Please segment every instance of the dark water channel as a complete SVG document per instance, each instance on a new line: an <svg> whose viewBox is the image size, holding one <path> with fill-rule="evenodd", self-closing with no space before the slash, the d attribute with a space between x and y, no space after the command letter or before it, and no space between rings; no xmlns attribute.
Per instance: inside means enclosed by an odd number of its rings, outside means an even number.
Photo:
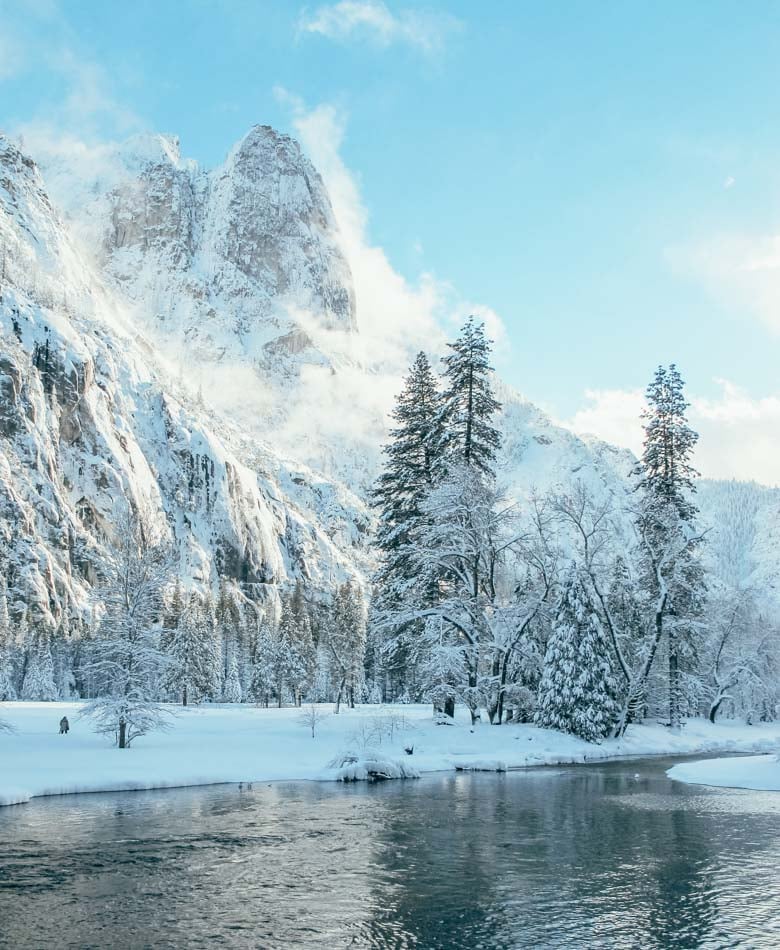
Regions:
<svg viewBox="0 0 780 950"><path fill-rule="evenodd" d="M664 773L671 761L646 760L495 775L447 774L374 786L298 783L52 798L0 810L0 947L21 950L29 948L344 948L615 948L780 947L780 793L706 789L669 782Z"/></svg>

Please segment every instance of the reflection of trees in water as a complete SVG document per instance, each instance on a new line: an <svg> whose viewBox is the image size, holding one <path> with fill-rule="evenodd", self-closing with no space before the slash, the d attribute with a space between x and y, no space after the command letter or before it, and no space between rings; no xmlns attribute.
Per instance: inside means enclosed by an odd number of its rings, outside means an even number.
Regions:
<svg viewBox="0 0 780 950"><path fill-rule="evenodd" d="M620 940L627 946L696 947L712 932L719 913L712 869L717 863L711 817L672 807L633 808L627 795L646 792L654 780L635 779L629 765L622 770L609 767L519 776L465 776L447 779L438 792L422 786L383 803L388 807L374 846L377 873L373 885L374 904L382 908L363 934L380 942L395 934L396 946L471 947L484 940L487 946L586 946ZM386 893L386 881L403 875L404 885Z"/></svg>
<svg viewBox="0 0 780 950"><path fill-rule="evenodd" d="M736 797L669 785L662 767L636 763L505 775L453 775L367 787L311 783L132 795L87 797L29 804L4 830L0 860L0 946L145 946L155 934L172 946L216 945L294 947L502 948L507 947L697 947L755 927L758 934L773 934L771 920L780 918L780 898L774 886L780 828L776 806L754 813ZM72 928L73 907L78 907L79 928ZM10 890L2 884L10 879L20 886Z"/></svg>
<svg viewBox="0 0 780 950"><path fill-rule="evenodd" d="M372 878L372 902L376 909L370 921L355 936L357 946L449 948L502 945L495 935L511 930L509 913L497 893L510 844L502 830L503 815L512 807L503 790L504 778L466 775L443 778L434 786L428 781L393 787L391 797L382 796L385 817L373 845L375 866Z"/></svg>

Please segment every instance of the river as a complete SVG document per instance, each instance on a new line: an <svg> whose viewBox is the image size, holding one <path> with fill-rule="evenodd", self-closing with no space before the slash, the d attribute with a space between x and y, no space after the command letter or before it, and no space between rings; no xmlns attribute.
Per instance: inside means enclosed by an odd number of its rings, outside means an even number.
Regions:
<svg viewBox="0 0 780 950"><path fill-rule="evenodd" d="M619 948L780 947L780 793L712 789L672 783L664 774L673 761L658 759L496 774L437 774L419 780L378 784L278 783L50 798L0 810L0 946L4 950L110 948L380 948Z"/></svg>

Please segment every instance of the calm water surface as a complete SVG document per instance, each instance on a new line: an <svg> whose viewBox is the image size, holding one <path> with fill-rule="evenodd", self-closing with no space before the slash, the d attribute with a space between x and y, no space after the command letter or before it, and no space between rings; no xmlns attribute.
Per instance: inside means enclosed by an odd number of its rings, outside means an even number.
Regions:
<svg viewBox="0 0 780 950"><path fill-rule="evenodd" d="M490 775L444 775L372 786L301 783L52 798L0 810L0 948L14 950L33 948L386 948L615 948L780 947L780 794L699 788L670 782L663 773L671 761L657 760Z"/></svg>

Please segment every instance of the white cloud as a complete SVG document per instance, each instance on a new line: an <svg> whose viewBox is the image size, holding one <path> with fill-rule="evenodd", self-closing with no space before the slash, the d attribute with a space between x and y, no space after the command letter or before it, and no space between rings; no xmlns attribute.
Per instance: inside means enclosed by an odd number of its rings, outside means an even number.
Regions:
<svg viewBox="0 0 780 950"><path fill-rule="evenodd" d="M290 107L293 114L293 126L305 152L323 177L341 233L344 250L353 272L358 309L359 337L356 345L364 362L395 368L406 365L419 348L431 352L441 351L454 317L464 321L467 304L459 299L450 285L424 272L414 286L394 269L383 249L372 244L368 236L368 215L355 178L343 162L340 153L345 127L345 116L333 105L327 104L308 110L300 100L282 89L277 89L277 96ZM483 314L493 334L504 334L499 318L489 308L475 308Z"/></svg>
<svg viewBox="0 0 780 950"><path fill-rule="evenodd" d="M721 391L715 399L691 395L690 423L700 436L696 452L695 463L705 477L755 480L770 485L780 485L780 441L776 438L780 427L780 396L755 397L726 380L717 380ZM642 390L590 390L585 393L587 402L566 425L582 434L591 434L639 453L643 434L639 415L645 402Z"/></svg>
<svg viewBox="0 0 780 950"><path fill-rule="evenodd" d="M363 466L373 452L395 395L415 354L422 349L434 360L445 351L446 340L454 338L470 312L484 321L489 335L502 347L496 346L497 364L508 348L506 332L498 315L488 307L465 302L450 284L424 272L413 284L395 270L383 249L371 243L368 233L368 214L355 177L343 162L340 152L345 130L345 116L330 103L308 110L299 98L278 87L275 94L292 112L294 131L308 157L323 177L339 227L344 251L352 271L357 303L358 335L330 334L324 349L332 353L340 349L342 358L335 378L327 367L307 366L302 372L299 396L280 435L290 448L310 443L312 428L333 445L343 444L348 433L351 444L363 440L364 452ZM311 336L322 338L322 332L312 325ZM305 326L305 314L295 316Z"/></svg>
<svg viewBox="0 0 780 950"><path fill-rule="evenodd" d="M729 176L724 180L723 185L724 189L729 189L733 187L736 181L736 180L733 176Z"/></svg>
<svg viewBox="0 0 780 950"><path fill-rule="evenodd" d="M780 234L755 235L743 233L719 235L693 245L667 249L667 258L674 269L698 280L715 299L756 318L774 332L780 332Z"/></svg>
<svg viewBox="0 0 780 950"><path fill-rule="evenodd" d="M384 48L397 43L409 45L426 54L440 53L448 35L462 27L460 21L448 14L438 12L403 9L394 14L382 0L341 0L335 3L321 6L311 13L304 9L299 19L299 32L318 34L337 41L345 42L351 40L367 39Z"/></svg>

